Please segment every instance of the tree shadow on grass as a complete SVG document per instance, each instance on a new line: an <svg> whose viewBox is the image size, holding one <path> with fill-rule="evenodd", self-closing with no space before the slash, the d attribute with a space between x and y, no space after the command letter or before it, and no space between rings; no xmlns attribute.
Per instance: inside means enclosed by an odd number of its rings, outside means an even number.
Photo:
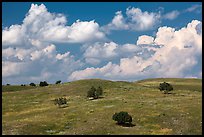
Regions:
<svg viewBox="0 0 204 137"><path fill-rule="evenodd" d="M67 105L61 105L57 107L61 108L65 108L69 106Z"/></svg>
<svg viewBox="0 0 204 137"><path fill-rule="evenodd" d="M122 124L116 123L118 125L124 127L133 127L137 125L130 123L120 123Z"/></svg>
<svg viewBox="0 0 204 137"><path fill-rule="evenodd" d="M104 96L99 96L98 99L100 99L104 98Z"/></svg>
<svg viewBox="0 0 204 137"><path fill-rule="evenodd" d="M167 94L175 95L177 93L169 92L168 93L164 93L164 95L169 95Z"/></svg>
<svg viewBox="0 0 204 137"><path fill-rule="evenodd" d="M103 99L105 97L101 96L97 98L90 97L90 98L87 99L90 100L94 100Z"/></svg>

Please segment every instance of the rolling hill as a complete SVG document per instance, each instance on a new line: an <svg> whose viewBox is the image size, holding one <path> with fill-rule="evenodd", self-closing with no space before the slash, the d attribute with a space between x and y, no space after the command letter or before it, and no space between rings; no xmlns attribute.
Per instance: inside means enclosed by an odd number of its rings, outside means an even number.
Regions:
<svg viewBox="0 0 204 137"><path fill-rule="evenodd" d="M152 135L156 134L167 135L185 134L190 135L195 134L202 135L202 79L160 78L157 79L148 79L135 82L117 81L112 81L97 79L80 80L56 85L55 84L44 87L39 87L37 86L32 88L28 86L23 87L17 86L2 86L2 131L4 135L10 134L17 135L50 134L58 135L62 134L71 135L75 134L86 135L102 134L103 135L135 134L140 135ZM127 111L132 117L134 126L130 127L125 127L117 125L115 121L111 120L114 113L120 111ZM102 86L104 94L101 98L94 100L90 100L86 97L87 93L91 86ZM170 94L164 94L158 90L158 84L165 81L173 85L174 89ZM65 97L68 99L68 107L60 108L53 103L54 98Z"/></svg>

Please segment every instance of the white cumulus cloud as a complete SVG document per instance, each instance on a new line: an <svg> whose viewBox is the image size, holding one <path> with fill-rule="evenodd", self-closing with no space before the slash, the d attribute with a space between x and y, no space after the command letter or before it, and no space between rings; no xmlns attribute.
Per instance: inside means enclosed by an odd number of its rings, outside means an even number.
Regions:
<svg viewBox="0 0 204 137"><path fill-rule="evenodd" d="M144 35L139 38L138 44L145 44L159 47L151 57L145 59L137 55L127 58L121 58L119 64L113 64L111 61L104 66L100 68L86 68L86 69L73 72L68 79L70 80L74 80L88 78L101 78L115 80L134 80L141 79L149 77L183 77L187 76L192 73L189 71L194 67L199 66L200 62L197 61L202 57L202 36L200 32L203 30L198 30L197 26L203 23L197 20L192 20L187 26L180 29L181 30L176 30L173 28L167 27L163 27L159 28L156 37L154 38L150 36L149 37ZM203 68L199 68L200 70Z"/></svg>
<svg viewBox="0 0 204 137"><path fill-rule="evenodd" d="M159 12L158 13L154 12L142 11L140 8L130 7L126 9L126 16L124 17L121 11L118 11L114 14L116 14L113 18L111 22L107 25L102 27L105 31L109 32L111 30L128 30L139 31L143 31L150 30L157 26L160 22L160 20L161 16Z"/></svg>
<svg viewBox="0 0 204 137"><path fill-rule="evenodd" d="M77 69L81 68L84 64L80 60L76 60L74 56L68 51L64 53L58 53L55 43L82 43L98 41L105 39L105 34L99 30L100 26L94 20L88 21L84 21L76 20L71 26L67 25L67 20L66 16L60 13L50 13L44 4L39 5L35 4L31 4L31 6L28 12L22 22L22 24L16 24L6 27L2 29L2 71L3 83L11 82L15 83L20 84L19 82L38 82L44 80L51 80L52 82L57 79L61 79L62 81L66 81L66 76Z"/></svg>
<svg viewBox="0 0 204 137"><path fill-rule="evenodd" d="M26 44L28 41L35 42L35 40L45 41L50 42L58 42L77 43L81 43L99 40L105 39L105 34L99 30L99 25L94 20L90 21L82 21L78 20L75 22L70 26L66 25L67 21L66 17L62 14L51 13L49 12L44 4L39 5L35 4L32 4L30 9L26 15L21 25L13 25L8 28L5 28L2 32L2 45L15 45Z"/></svg>

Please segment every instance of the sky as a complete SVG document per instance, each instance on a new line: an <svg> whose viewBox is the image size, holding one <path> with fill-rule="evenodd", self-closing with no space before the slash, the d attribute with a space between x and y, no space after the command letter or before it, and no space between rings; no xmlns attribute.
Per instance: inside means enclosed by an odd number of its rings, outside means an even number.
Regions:
<svg viewBox="0 0 204 137"><path fill-rule="evenodd" d="M73 81L83 79L97 78L118 81L135 81L148 78L172 77L181 78L202 78L202 2L2 2L2 84L28 84L32 82L37 83L41 81L46 81L49 83L54 83L58 80L65 82Z"/></svg>

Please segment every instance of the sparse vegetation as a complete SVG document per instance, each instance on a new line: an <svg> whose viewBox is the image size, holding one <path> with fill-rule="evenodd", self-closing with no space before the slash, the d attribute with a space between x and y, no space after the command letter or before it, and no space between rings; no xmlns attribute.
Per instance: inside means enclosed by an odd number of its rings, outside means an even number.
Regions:
<svg viewBox="0 0 204 137"><path fill-rule="evenodd" d="M2 86L2 134L5 135L52 135L75 135L73 134L82 135L109 135L107 134L116 135L120 134L139 135L202 135L202 79L166 79L154 79L135 82L120 82L96 79L83 80L75 81L58 85L52 85L45 88L40 88L37 86L22 86L18 85ZM117 121L111 119L115 112L120 112L121 110L129 113L132 118L132 123L136 126L117 125ZM97 87L101 86L103 89L103 98L90 101L86 99L87 91L92 86ZM166 96L158 92L158 85L165 81L173 85L174 94ZM62 105L58 109L58 105L54 106L54 99L58 99L60 97L65 97L68 99L67 103L69 107L61 109Z"/></svg>
<svg viewBox="0 0 204 137"><path fill-rule="evenodd" d="M44 82L40 82L39 86L43 87L44 86L48 86L49 85L45 80Z"/></svg>
<svg viewBox="0 0 204 137"><path fill-rule="evenodd" d="M100 97L103 93L103 90L101 86L99 86L96 90L96 91Z"/></svg>
<svg viewBox="0 0 204 137"><path fill-rule="evenodd" d="M96 88L92 86L88 91L87 93L87 97L91 97L95 98Z"/></svg>
<svg viewBox="0 0 204 137"><path fill-rule="evenodd" d="M31 86L37 86L33 83L28 84Z"/></svg>
<svg viewBox="0 0 204 137"><path fill-rule="evenodd" d="M120 111L122 112L116 113L112 116L113 121L114 120L118 122L116 123L120 125L123 124L127 124L125 123L130 124L131 124L132 120L132 117L127 113L129 112Z"/></svg>
<svg viewBox="0 0 204 137"><path fill-rule="evenodd" d="M99 98L99 95L100 97L103 93L103 90L100 86L96 89L93 85L90 89L89 91L88 89L87 96L88 97L93 97L95 99Z"/></svg>
<svg viewBox="0 0 204 137"><path fill-rule="evenodd" d="M58 82L57 80L55 84L60 84L61 82L61 80L58 80Z"/></svg>
<svg viewBox="0 0 204 137"><path fill-rule="evenodd" d="M60 98L58 98L54 100L54 104L59 106L60 107L63 105L67 105L67 99L62 97Z"/></svg>
<svg viewBox="0 0 204 137"><path fill-rule="evenodd" d="M173 90L173 86L171 84L164 82L162 83L160 83L159 88L160 91L164 91L164 94L168 94L169 92Z"/></svg>

